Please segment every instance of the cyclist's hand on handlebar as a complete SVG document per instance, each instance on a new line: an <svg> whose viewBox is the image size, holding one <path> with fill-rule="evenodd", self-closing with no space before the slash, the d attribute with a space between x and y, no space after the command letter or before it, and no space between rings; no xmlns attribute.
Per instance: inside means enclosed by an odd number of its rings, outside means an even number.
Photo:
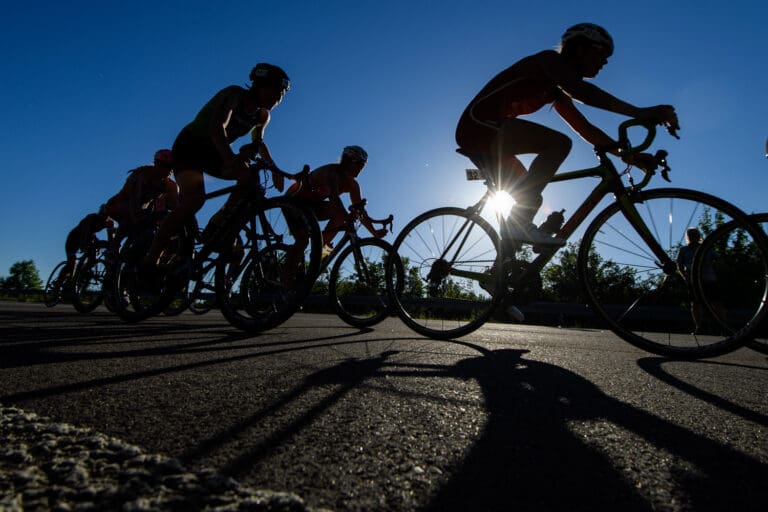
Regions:
<svg viewBox="0 0 768 512"><path fill-rule="evenodd" d="M680 129L678 118L673 106L669 105L658 105L658 106L643 108L640 118L651 119L658 124L664 126L669 130L671 134L677 136L673 133Z"/></svg>
<svg viewBox="0 0 768 512"><path fill-rule="evenodd" d="M255 160L258 154L259 149L259 145L254 143L247 143L240 147L238 154L245 159L250 160Z"/></svg>
<svg viewBox="0 0 768 512"><path fill-rule="evenodd" d="M269 167L271 174L273 183L276 189L280 192L282 192L284 188L284 176L276 166L272 162Z"/></svg>

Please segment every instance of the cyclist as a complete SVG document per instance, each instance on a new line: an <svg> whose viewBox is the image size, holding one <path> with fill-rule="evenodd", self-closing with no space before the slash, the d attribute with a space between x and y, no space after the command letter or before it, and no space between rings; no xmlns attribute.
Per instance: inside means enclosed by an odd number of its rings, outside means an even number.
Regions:
<svg viewBox="0 0 768 512"><path fill-rule="evenodd" d="M173 163L172 152L167 149L159 149L154 156L153 165L145 165L129 171L129 175L120 191L108 200L105 206L107 214L118 221L119 227L114 240L118 241L124 236L141 220L146 205L150 202L154 202L154 210L160 212L177 208L179 201L178 187L171 177L173 170Z"/></svg>
<svg viewBox="0 0 768 512"><path fill-rule="evenodd" d="M701 331L704 309L701 303L695 300L695 295L691 289L691 269L695 253L701 244L701 233L696 227L691 227L686 230L685 237L686 245L681 247L678 252L677 261L678 268L689 287L689 295L691 299L691 316L695 327L694 334ZM704 255L701 273L701 280L702 290L714 309L716 314L721 320L725 320L725 308L720 298L717 275L715 269L715 254L711 250Z"/></svg>
<svg viewBox="0 0 768 512"><path fill-rule="evenodd" d="M332 248L332 241L344 224L350 220L352 214L348 214L341 199L342 194L349 194L352 205L362 202L361 191L357 179L367 162L368 154L362 147L353 145L344 148L339 162L321 166L312 171L309 176L306 185L296 181L288 190L287 194L295 197L310 206L318 220L324 220L328 221L322 233L323 244ZM375 238L383 238L387 233L387 229L376 229L366 216L362 215L359 220Z"/></svg>
<svg viewBox="0 0 768 512"><path fill-rule="evenodd" d="M677 130L678 122L674 108L669 105L639 108L617 98L585 80L596 76L614 51L613 40L606 30L595 24L581 23L568 28L563 35L559 50L546 50L526 57L504 70L487 83L468 105L460 118L456 131L456 142L482 169L484 162L492 162L497 172L497 181L502 188L511 192L516 202L506 222L502 223L502 238L542 245L563 245L565 241L538 231L532 221L542 202L541 193L569 152L572 142L566 135L522 118L551 104L561 118L581 137L594 146L609 146L615 143L607 134L589 122L574 105L574 100L612 112L638 118L649 118ZM625 161L644 167L655 165L650 154L624 156ZM517 156L522 154L536 154L527 171ZM616 149L613 154L621 156Z"/></svg>
<svg viewBox="0 0 768 512"><path fill-rule="evenodd" d="M60 287L71 275L77 261L77 256L78 252L86 252L97 238L96 234L105 229L107 230L107 240L111 241L114 237L115 233L115 228L113 219L107 213L103 204L98 213L92 213L85 216L69 233L66 239L65 245L65 249L67 260L66 264L62 270L56 284L56 288Z"/></svg>
<svg viewBox="0 0 768 512"><path fill-rule="evenodd" d="M203 206L205 199L204 172L218 178L236 180L240 183L249 182L248 159L258 155L268 163L272 163L270 152L263 140L264 130L270 120L270 111L280 103L291 84L287 75L280 67L260 62L250 72L251 85L246 88L233 85L220 90L202 108L193 121L183 128L173 144L176 180L180 188L180 205L164 219L144 261L144 269L151 273L156 269L158 259L173 234L194 217L195 213ZM230 144L250 131L252 142L242 147L238 155L231 149ZM282 176L273 171L273 181L278 189L282 191ZM237 201L237 194L232 194L229 201Z"/></svg>

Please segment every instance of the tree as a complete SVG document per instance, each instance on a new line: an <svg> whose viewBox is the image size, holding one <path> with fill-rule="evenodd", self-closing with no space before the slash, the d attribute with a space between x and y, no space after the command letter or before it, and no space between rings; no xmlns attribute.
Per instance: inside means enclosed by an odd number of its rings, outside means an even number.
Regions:
<svg viewBox="0 0 768 512"><path fill-rule="evenodd" d="M23 260L15 263L10 267L9 274L7 278L2 279L0 286L3 290L26 289L41 289L43 284L33 260Z"/></svg>

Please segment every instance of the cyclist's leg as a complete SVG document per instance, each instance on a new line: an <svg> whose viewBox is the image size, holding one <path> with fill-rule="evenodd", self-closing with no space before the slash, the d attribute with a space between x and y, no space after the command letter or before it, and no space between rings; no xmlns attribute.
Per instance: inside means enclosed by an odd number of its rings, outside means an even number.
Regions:
<svg viewBox="0 0 768 512"><path fill-rule="evenodd" d="M328 201L324 201L314 206L313 209L318 220L321 221L327 220L328 221L322 231L322 240L323 244L332 246L333 240L340 231L346 220L347 215L343 208Z"/></svg>
<svg viewBox="0 0 768 512"><path fill-rule="evenodd" d="M66 259L66 263L64 267L61 271L57 280L54 286L59 289L63 287L72 274L74 270L77 260L77 256L79 241L79 233L77 237L69 236L68 237L65 244Z"/></svg>
<svg viewBox="0 0 768 512"><path fill-rule="evenodd" d="M529 168L528 172L514 187L513 196L517 202L510 215L511 219L522 225L530 225L542 202L541 193L569 153L572 145L571 139L562 133L541 125L521 119L514 118L504 122L498 132L492 147L501 162L515 162L517 154L536 154ZM517 167L513 165L507 172L509 178L501 182L507 184L514 179L514 172Z"/></svg>
<svg viewBox="0 0 768 512"><path fill-rule="evenodd" d="M162 222L145 259L145 264L156 265L163 250L167 245L174 234L180 231L183 226L201 209L205 201L205 195L204 176L202 171L194 169L176 170L176 181L179 187L179 193L180 199L178 207L167 215Z"/></svg>

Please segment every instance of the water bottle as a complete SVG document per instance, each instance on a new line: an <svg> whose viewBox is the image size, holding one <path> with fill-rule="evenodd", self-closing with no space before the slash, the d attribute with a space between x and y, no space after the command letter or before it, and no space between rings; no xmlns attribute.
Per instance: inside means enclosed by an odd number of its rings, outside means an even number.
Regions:
<svg viewBox="0 0 768 512"><path fill-rule="evenodd" d="M565 209L558 211L553 211L542 224L538 228L541 233L546 235L551 236L558 232L562 226L564 222L564 215Z"/></svg>

